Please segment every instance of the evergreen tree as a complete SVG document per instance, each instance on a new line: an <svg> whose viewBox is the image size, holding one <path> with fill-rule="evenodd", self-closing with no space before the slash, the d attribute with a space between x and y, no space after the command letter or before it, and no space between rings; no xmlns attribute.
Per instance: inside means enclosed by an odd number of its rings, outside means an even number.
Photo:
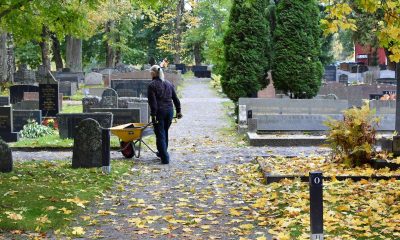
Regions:
<svg viewBox="0 0 400 240"><path fill-rule="evenodd" d="M269 37L269 33L268 20L266 16L267 0L234 0L231 10L228 29L224 38L225 58L225 65L222 74L221 82L224 93L236 103L240 97L252 97L261 89L267 85L266 74L269 67L268 55Z"/></svg>
<svg viewBox="0 0 400 240"><path fill-rule="evenodd" d="M274 35L274 46L273 67L272 65L274 85L276 89L280 90L294 98L311 98L317 95L321 83L322 73L322 65L319 58L321 55L321 45L320 40L321 32L319 22L319 11L318 6L315 0L280 0L277 6L277 23Z"/></svg>

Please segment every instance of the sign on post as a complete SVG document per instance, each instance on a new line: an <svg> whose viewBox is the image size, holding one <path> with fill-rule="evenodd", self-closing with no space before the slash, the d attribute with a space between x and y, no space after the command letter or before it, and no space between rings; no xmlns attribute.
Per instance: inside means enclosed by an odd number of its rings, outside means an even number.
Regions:
<svg viewBox="0 0 400 240"><path fill-rule="evenodd" d="M323 177L322 172L317 171L309 173L309 177L310 207L310 222L311 236L311 240L324 240L323 227Z"/></svg>

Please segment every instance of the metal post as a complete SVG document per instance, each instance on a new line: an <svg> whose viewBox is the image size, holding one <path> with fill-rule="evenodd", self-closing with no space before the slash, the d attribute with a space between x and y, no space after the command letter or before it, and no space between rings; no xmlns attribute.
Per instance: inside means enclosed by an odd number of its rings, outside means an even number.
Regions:
<svg viewBox="0 0 400 240"><path fill-rule="evenodd" d="M309 187L310 197L310 222L311 236L311 240L324 240L323 227L323 177L322 172L317 171L309 173L309 183L310 189Z"/></svg>
<svg viewBox="0 0 400 240"><path fill-rule="evenodd" d="M110 160L110 133L109 129L102 129L102 169L103 173L107 173L108 175L111 171Z"/></svg>

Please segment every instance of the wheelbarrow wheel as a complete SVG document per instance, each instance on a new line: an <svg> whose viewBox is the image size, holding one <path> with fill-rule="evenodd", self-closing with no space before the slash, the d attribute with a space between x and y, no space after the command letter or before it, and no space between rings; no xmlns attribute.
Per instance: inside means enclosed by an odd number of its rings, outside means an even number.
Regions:
<svg viewBox="0 0 400 240"><path fill-rule="evenodd" d="M135 153L131 142L125 142L121 141L120 143L121 151L122 155L126 158L131 158L133 157Z"/></svg>

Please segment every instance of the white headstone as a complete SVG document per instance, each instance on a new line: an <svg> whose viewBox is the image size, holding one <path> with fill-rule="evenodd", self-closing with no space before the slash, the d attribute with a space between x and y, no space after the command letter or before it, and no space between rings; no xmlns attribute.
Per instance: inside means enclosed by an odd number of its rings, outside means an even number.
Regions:
<svg viewBox="0 0 400 240"><path fill-rule="evenodd" d="M88 85L101 85L103 82L102 74L94 72L92 72L87 74L86 73L85 80L85 84Z"/></svg>

